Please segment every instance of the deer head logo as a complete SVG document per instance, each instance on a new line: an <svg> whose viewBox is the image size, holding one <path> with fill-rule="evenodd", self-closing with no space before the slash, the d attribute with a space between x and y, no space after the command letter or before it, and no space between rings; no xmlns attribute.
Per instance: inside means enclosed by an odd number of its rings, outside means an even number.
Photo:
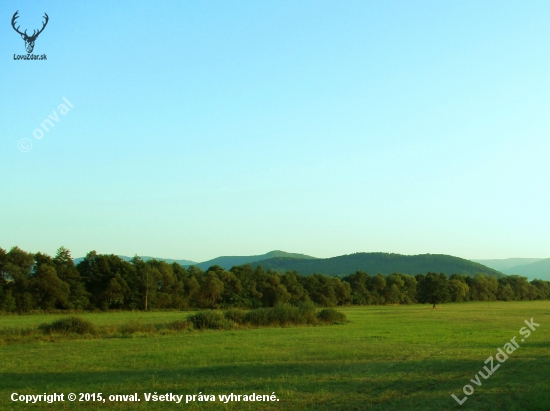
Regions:
<svg viewBox="0 0 550 411"><path fill-rule="evenodd" d="M18 17L18 11L12 16L12 26L17 33L21 35L22 38L25 42L25 46L28 53L32 53L34 48L35 42L40 33L44 30L49 20L49 16L45 13L44 17L45 21L42 28L39 30L34 30L31 36L27 35L27 30L24 32L19 31L19 26L15 28L16 20Z"/></svg>

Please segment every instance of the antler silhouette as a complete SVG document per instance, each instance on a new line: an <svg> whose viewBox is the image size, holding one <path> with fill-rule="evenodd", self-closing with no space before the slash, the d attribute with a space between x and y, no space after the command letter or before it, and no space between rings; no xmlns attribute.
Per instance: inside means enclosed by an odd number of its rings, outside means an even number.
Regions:
<svg viewBox="0 0 550 411"><path fill-rule="evenodd" d="M20 16L18 16L18 11L16 11L13 16L12 19L11 23L14 30L22 36L27 36L26 31L26 29L24 33L23 34L20 30L19 32L19 25L16 29L15 25L16 23L16 19Z"/></svg>
<svg viewBox="0 0 550 411"><path fill-rule="evenodd" d="M34 35L30 36L36 38L44 29L48 23L49 19L47 13L43 13L46 14L42 17L45 19L45 23L44 21L43 26L35 35L34 31L33 30L33 34Z"/></svg>
<svg viewBox="0 0 550 411"><path fill-rule="evenodd" d="M19 16L18 15L18 11L16 11L12 18L12 26L16 32L23 36L24 36L29 39L36 39L40 33L44 30L49 21L49 17L46 12L43 18L46 20L43 22L43 26L37 33L37 30L33 30L33 34L29 37L26 29L25 32L20 32L19 27L21 26L15 27L16 21Z"/></svg>

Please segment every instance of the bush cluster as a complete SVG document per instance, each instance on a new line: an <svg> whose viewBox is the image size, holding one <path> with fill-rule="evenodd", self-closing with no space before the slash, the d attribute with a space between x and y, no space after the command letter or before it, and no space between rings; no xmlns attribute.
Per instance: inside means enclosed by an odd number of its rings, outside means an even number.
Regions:
<svg viewBox="0 0 550 411"><path fill-rule="evenodd" d="M245 317L245 322L255 326L272 326L277 325L282 326L308 324L306 317L301 314L299 308L297 307L285 304L282 304L272 308L261 308L248 311Z"/></svg>
<svg viewBox="0 0 550 411"><path fill-rule="evenodd" d="M88 334L97 334L98 332L97 328L90 321L77 317L70 317L66 318L60 319L50 324L41 324L38 328L45 333L75 334L83 335Z"/></svg>
<svg viewBox="0 0 550 411"><path fill-rule="evenodd" d="M223 313L218 311L202 311L195 314L188 316L187 321L191 323L195 329L229 329L233 328L233 323L225 318Z"/></svg>
<svg viewBox="0 0 550 411"><path fill-rule="evenodd" d="M233 322L237 324L244 324L246 321L246 316L247 312L245 310L232 308L233 309L226 310L224 313L224 317L228 320Z"/></svg>
<svg viewBox="0 0 550 411"><path fill-rule="evenodd" d="M314 325L319 323L330 324L347 321L345 314L334 309L327 309L321 310L317 315L315 307L312 303L308 302L297 307L287 304L280 304L271 308L262 308L246 311L238 309L233 309L227 310L223 313L216 311L203 311L189 316L187 321L192 323L193 327L199 329L230 329L237 325L258 327L279 326L304 325Z"/></svg>
<svg viewBox="0 0 550 411"><path fill-rule="evenodd" d="M186 330L193 329L193 324L185 320L176 320L176 321L169 323L167 328L176 331L182 331Z"/></svg>
<svg viewBox="0 0 550 411"><path fill-rule="evenodd" d="M99 328L89 321L75 316L60 319L49 323L41 324L36 328L23 330L11 329L2 330L0 334L0 341L15 341L48 337L56 339L61 335L67 336L74 335L104 337L156 334L197 329L227 330L242 327L257 327L310 325L342 323L346 321L345 314L332 308L322 309L318 313L313 303L307 302L296 306L285 304L280 304L271 308L260 308L247 311L239 309L231 309L224 311L211 310L197 312L190 315L185 319L178 320L165 324L143 324L136 319L120 326L104 326Z"/></svg>
<svg viewBox="0 0 550 411"><path fill-rule="evenodd" d="M320 311L317 316L319 320L320 321L328 324L341 323L346 321L346 317L344 313L338 311L332 308L327 308Z"/></svg>

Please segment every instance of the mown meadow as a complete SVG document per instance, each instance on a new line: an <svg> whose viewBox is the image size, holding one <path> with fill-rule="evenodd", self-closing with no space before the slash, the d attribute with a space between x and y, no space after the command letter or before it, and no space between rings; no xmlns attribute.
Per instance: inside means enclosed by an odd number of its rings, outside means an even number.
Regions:
<svg viewBox="0 0 550 411"><path fill-rule="evenodd" d="M348 322L327 326L272 327L225 330L187 330L183 332L113 334L112 338L60 338L48 341L14 343L4 342L0 349L0 410L38 409L135 410L213 409L232 410L305 410L550 410L550 301L523 301L518 302L477 302L441 305L434 309L427 305L338 307L346 315ZM100 327L118 327L128 323L156 326L184 319L189 313L174 311L159 312L122 312L84 313L77 315ZM10 401L10 394L73 393L138 394L142 402L78 402L24 404ZM192 402L185 404L144 401L144 392L161 394L214 394L270 394L275 393L280 402ZM521 346L479 387L471 382L489 356L494 356L514 335ZM0 316L0 331L32 328L68 316L55 314ZM524 342L520 342L519 330L532 318L541 325ZM465 384L473 385L475 391L463 405L458 405L451 394L463 399L462 389Z"/></svg>

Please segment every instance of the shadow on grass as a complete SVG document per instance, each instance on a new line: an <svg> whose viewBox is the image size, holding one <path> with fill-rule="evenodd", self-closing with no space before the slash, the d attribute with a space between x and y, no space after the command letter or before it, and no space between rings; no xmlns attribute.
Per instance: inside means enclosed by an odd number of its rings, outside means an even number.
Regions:
<svg viewBox="0 0 550 411"><path fill-rule="evenodd" d="M102 392L107 395L159 391L176 394L242 394L275 392L281 398L279 409L292 410L306 409L325 410L497 410L550 410L550 399L547 394L550 390L550 357L540 357L534 361L518 359L503 364L488 380L480 379L482 385L478 387L470 381L483 366L484 360L440 360L436 359L389 362L358 361L349 363L336 361L324 362L254 364L246 363L188 367L176 364L172 369L161 369L121 371L88 371L37 373L2 373L0 377L0 392L4 402L11 392L27 393L58 392ZM463 398L462 387L467 384L472 385L475 391L463 405L459 406L450 394ZM263 404L263 410L269 404ZM268 406L276 408L273 403Z"/></svg>

